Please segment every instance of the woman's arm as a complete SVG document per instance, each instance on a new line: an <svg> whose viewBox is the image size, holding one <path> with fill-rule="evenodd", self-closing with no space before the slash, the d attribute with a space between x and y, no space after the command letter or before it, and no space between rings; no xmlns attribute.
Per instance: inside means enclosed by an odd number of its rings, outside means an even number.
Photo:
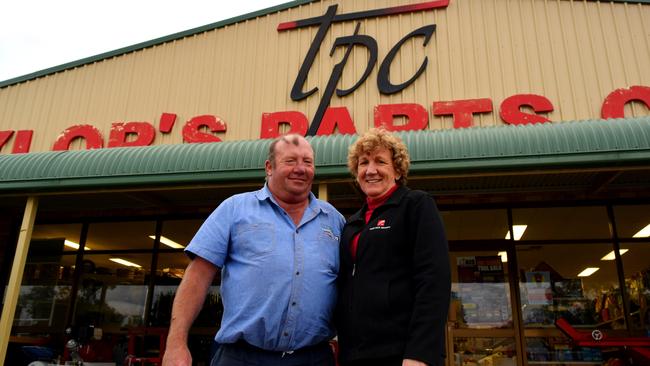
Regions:
<svg viewBox="0 0 650 366"><path fill-rule="evenodd" d="M404 358L422 361L430 365L437 365L445 356L445 331L451 291L451 279L447 239L441 217L433 199L424 192L419 192L409 213L413 231L412 282L414 293L414 300L413 311L409 327L409 337Z"/></svg>

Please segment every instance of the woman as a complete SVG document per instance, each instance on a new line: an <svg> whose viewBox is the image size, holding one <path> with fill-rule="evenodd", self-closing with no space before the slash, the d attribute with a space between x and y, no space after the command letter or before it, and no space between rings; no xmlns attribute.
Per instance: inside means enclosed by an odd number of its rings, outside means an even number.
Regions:
<svg viewBox="0 0 650 366"><path fill-rule="evenodd" d="M366 197L366 202L361 209L349 218L341 236L340 251L339 293L336 315L339 344L339 361L341 366L403 366L443 365L445 354L445 330L450 294L450 272L447 243L442 222L434 201L427 193L408 189L405 185L410 163L407 148L398 137L382 129L372 129L360 137L349 149L348 166L359 187Z"/></svg>

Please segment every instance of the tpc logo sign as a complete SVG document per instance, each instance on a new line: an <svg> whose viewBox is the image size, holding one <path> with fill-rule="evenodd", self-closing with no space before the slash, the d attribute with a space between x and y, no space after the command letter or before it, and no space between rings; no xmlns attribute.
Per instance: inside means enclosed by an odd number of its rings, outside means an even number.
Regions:
<svg viewBox="0 0 650 366"><path fill-rule="evenodd" d="M313 119L308 128L307 135L313 136L317 133L335 91L340 98L350 94L366 81L378 60L377 40L367 35L359 34L361 23L358 22L352 35L336 38L330 52L330 57L338 47L345 47L345 52L341 61L334 66ZM430 10L438 8L446 8L450 0L438 0L415 4L336 15L338 5L331 5L323 16L282 23L277 28L279 32L318 25L318 31L301 66L290 93L292 101L300 101L309 97L318 91L318 87L314 87L309 90L304 90L307 77L324 39L330 27L333 23L358 20L375 17ZM387 95L400 92L414 82L425 70L429 59L425 56L420 66L411 78L399 84L394 84L390 78L390 67L395 57L404 43L413 37L423 37L423 48L427 45L437 27L434 23L414 30L406 35L393 46L379 66L377 77L377 85L381 93ZM365 47L369 54L368 61L364 72L356 83L348 89L338 89L337 84L341 77L350 55L355 46Z"/></svg>

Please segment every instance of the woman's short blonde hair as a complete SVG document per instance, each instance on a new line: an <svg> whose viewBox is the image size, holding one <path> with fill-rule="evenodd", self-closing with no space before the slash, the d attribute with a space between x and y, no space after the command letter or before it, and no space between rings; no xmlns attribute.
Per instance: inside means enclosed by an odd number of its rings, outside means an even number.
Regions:
<svg viewBox="0 0 650 366"><path fill-rule="evenodd" d="M350 147L348 153L348 168L356 180L358 173L358 162L360 156L367 153L369 154L379 149L385 148L392 152L392 161L395 171L399 177L396 184L405 185L410 165L410 158L407 147L399 137L389 132L382 128L372 128L358 138Z"/></svg>

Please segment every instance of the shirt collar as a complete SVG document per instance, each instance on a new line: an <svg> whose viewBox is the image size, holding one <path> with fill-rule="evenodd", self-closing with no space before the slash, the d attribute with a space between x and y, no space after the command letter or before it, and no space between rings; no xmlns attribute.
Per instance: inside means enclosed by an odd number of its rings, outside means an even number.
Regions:
<svg viewBox="0 0 650 366"><path fill-rule="evenodd" d="M382 206L395 205L399 204L401 200L406 194L410 189L403 185L399 185L399 186L390 196ZM368 208L368 204L364 203L361 209L351 216L346 222L352 222L356 220L364 221L363 216Z"/></svg>
<svg viewBox="0 0 650 366"><path fill-rule="evenodd" d="M309 204L307 209L311 211L316 212L321 211L325 213L331 213L328 209L322 205L320 205L319 201L313 193L309 191ZM265 183L261 189L256 192L256 196L258 200L262 201L267 199L274 203L275 205L279 206L279 205L273 196L268 187L268 183Z"/></svg>

